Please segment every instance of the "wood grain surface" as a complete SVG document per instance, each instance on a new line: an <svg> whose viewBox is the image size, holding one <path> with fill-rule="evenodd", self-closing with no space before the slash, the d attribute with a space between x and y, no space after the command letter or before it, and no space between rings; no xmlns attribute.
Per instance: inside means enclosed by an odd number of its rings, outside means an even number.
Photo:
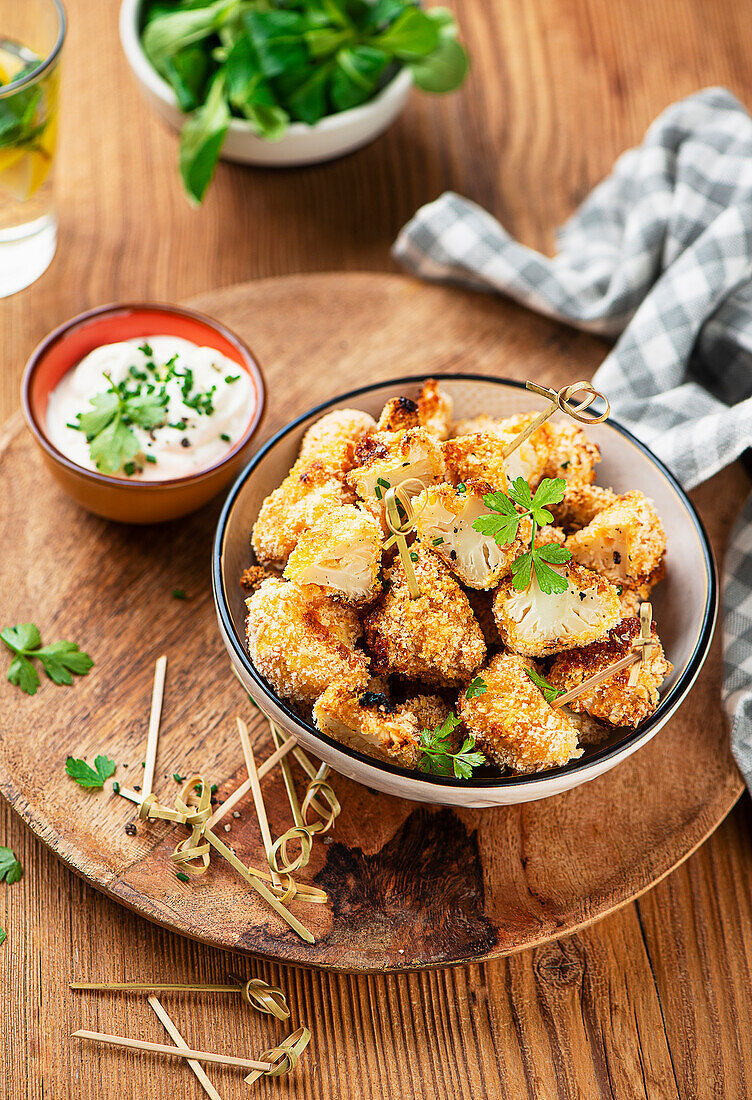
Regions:
<svg viewBox="0 0 752 1100"><path fill-rule="evenodd" d="M26 867L20 884L0 887L0 924L9 931L0 953L4 1009L0 1017L0 1093L12 1100L129 1100L203 1096L190 1071L150 1057L73 1047L67 1035L79 1027L126 1032L162 1042L166 1034L143 1000L68 994L72 976L114 978L143 973L217 981L229 969L259 973L286 986L296 1015L315 1029L311 1052L289 1083L259 1082L258 1096L404 1098L712 1097L746 1098L752 1087L752 936L752 816L747 796L695 855L639 901L568 939L482 966L425 973L356 978L260 963L257 967L161 930L130 913L71 875L5 806L0 841L14 847ZM0 382L0 417L16 410L19 376L30 349L50 328L79 310L108 300L141 297L174 301L246 279L301 271L390 269L389 244L416 206L452 187L485 205L529 245L550 248L554 229L665 105L705 85L723 84L752 104L752 8L731 0L568 0L453 0L474 64L465 89L443 100L414 96L402 120L374 146L332 165L279 173L223 165L204 209L194 213L184 203L175 174L175 138L141 102L118 47L116 0L67 0L70 28L65 57L59 173L62 235L57 259L36 286L0 304L4 359ZM226 1002L163 999L186 1038L197 1045L254 1053L280 1034L281 1027ZM251 1095L230 1070L214 1077L225 1099ZM53 576L36 586L40 614ZM38 767L52 767L42 752Z"/></svg>
<svg viewBox="0 0 752 1100"><path fill-rule="evenodd" d="M5 614L12 622L28 619L38 590L63 559L65 567L37 619L45 637L69 635L96 658L95 671L69 691L41 690L30 698L0 681L0 709L9 715L0 747L0 791L55 853L114 898L169 927L212 944L302 964L375 972L484 960L537 944L579 928L640 894L687 856L725 816L742 790L717 702L720 688L719 638L686 703L652 742L607 774L557 798L487 811L431 810L336 777L342 813L326 845L317 845L303 880L326 888L331 904L292 906L317 938L308 946L284 925L216 855L207 876L184 884L175 878L168 857L184 830L169 823L139 823L133 836L124 831L138 819L134 805L119 798L78 789L62 771L66 755L90 759L102 750L117 761L120 784L141 787L153 661L164 650L169 666L155 792L170 807L179 788L172 776L202 773L222 801L246 778L233 714L252 719L257 758L264 759L274 748L266 722L248 703L228 664L213 610L208 562L219 504L184 520L143 531L106 523L83 512L46 476L34 443L15 417L0 442L0 506L9 540L19 551L0 560L0 589L6 593ZM572 362L589 374L604 352L602 343L485 296L422 284L401 275L331 274L262 280L209 293L197 303L252 346L265 376L269 400L261 434L266 437L313 404L391 373L451 370L534 379L557 390L572 378ZM694 494L715 549L720 554L748 479L733 466ZM249 796L219 833L247 863L263 866L261 837ZM293 824L280 772L265 782L265 796L275 836ZM185 602L171 597L176 585L190 596ZM669 557L682 553L669 533ZM42 745L51 767L37 767ZM37 506L30 517L27 500L34 494Z"/></svg>

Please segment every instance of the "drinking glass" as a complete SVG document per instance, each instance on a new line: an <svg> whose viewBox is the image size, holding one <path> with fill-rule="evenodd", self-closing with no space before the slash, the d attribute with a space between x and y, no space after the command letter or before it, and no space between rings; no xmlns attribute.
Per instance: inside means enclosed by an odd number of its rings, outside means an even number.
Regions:
<svg viewBox="0 0 752 1100"><path fill-rule="evenodd" d="M29 285L45 271L54 256L57 238L57 220L53 204L53 172L58 106L59 61L66 28L65 12L59 0L0 0L0 297L5 297Z"/></svg>

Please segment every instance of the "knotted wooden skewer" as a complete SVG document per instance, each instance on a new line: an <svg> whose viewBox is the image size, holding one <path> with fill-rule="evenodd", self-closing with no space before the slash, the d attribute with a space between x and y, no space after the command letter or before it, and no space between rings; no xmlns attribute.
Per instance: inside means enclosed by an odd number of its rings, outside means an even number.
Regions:
<svg viewBox="0 0 752 1100"><path fill-rule="evenodd" d="M551 704L553 709L557 709L626 668L634 666L627 685L631 687L636 686L640 668L645 666L651 641L652 608L650 603L644 602L640 606L641 636L633 641L633 650L627 655L586 679L581 683L555 699ZM633 684L631 676L636 673Z"/></svg>
<svg viewBox="0 0 752 1100"><path fill-rule="evenodd" d="M413 532L415 524L415 513L407 487L411 483L419 484L421 493L426 487L419 478L408 478L397 486L389 488L384 497L386 523L392 534L383 544L383 549L388 549L396 543L405 574L409 592L412 599L418 599L421 594L407 542L407 536Z"/></svg>
<svg viewBox="0 0 752 1100"><path fill-rule="evenodd" d="M310 1041L311 1033L307 1027L301 1026L278 1045L265 1052L262 1056L266 1061L276 1064L272 1070L266 1071L255 1070L245 1078L246 1083L252 1084L264 1074L270 1077L280 1076L292 1072L300 1057Z"/></svg>
<svg viewBox="0 0 752 1100"><path fill-rule="evenodd" d="M105 991L143 993L158 993L175 992L239 994L246 1003L260 1012L272 1015L281 1020L289 1019L290 1011L282 989L270 985L260 978L253 978L244 983L240 982L234 985L204 983L200 984L174 983L118 982L84 983L70 983L70 990Z"/></svg>
<svg viewBox="0 0 752 1100"><path fill-rule="evenodd" d="M582 424L597 424L605 421L610 414L610 406L607 398L593 387L590 382L581 381L562 388L558 392L527 380L526 388L551 402L549 408L543 411L516 437L503 449L502 456L505 460L517 449L547 420L558 410ZM605 412L600 415L583 415L598 397L606 404ZM571 401L577 393L585 393L585 398L576 405L570 405Z"/></svg>
<svg viewBox="0 0 752 1100"><path fill-rule="evenodd" d="M177 1047L188 1051L189 1046L166 1011L156 997L151 994L148 998L148 1003L160 1020ZM188 1059L188 1065L211 1100L223 1100L208 1077L200 1063L194 1059Z"/></svg>
<svg viewBox="0 0 752 1100"><path fill-rule="evenodd" d="M125 1048L165 1054L173 1057L235 1067L256 1072L259 1076L266 1075L275 1076L279 1075L279 1067L268 1060L257 1060L245 1059L210 1052L155 1043L107 1033L101 1033L83 1030L72 1033L72 1037Z"/></svg>

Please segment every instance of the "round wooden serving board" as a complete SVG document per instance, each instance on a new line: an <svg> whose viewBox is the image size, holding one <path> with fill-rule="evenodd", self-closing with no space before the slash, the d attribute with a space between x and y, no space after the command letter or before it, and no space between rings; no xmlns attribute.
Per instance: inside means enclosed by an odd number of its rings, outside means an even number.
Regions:
<svg viewBox="0 0 752 1100"><path fill-rule="evenodd" d="M720 657L718 641L685 706L648 745L608 774L568 794L531 804L487 811L433 810L379 794L334 776L343 809L332 838L317 844L305 877L328 890L330 905L293 904L317 938L312 947L299 940L216 854L208 874L185 884L176 878L168 857L185 830L165 822L138 824L135 837L124 831L137 818L133 805L106 790L86 792L64 774L64 759L107 753L118 765L116 777L124 786L140 785L154 661L163 651L169 659L155 791L170 806L178 789L171 773L201 772L224 799L245 777L233 716L248 718L260 760L272 750L269 732L235 680L218 634L210 589L211 545L220 501L189 519L161 527L133 529L106 523L79 510L49 479L18 416L0 434L0 506L5 549L0 562L2 625L35 620L45 640L72 639L95 658L95 669L69 689L45 679L34 698L0 682L0 790L25 821L69 866L117 901L180 933L227 948L309 965L364 971L427 967L486 959L536 945L587 924L645 891L691 853L725 817L743 788L730 756L720 705ZM289 419L331 395L371 381L420 372L474 371L560 385L595 371L606 345L490 297L426 286L400 276L337 274L268 280L216 291L190 303L224 321L248 341L263 365L270 399L259 442ZM748 484L742 470L734 466L693 494L719 555ZM260 838L250 803L222 837L249 861L263 866ZM279 774L263 780L272 833L289 827L289 810ZM174 587L187 591L186 602L171 597Z"/></svg>

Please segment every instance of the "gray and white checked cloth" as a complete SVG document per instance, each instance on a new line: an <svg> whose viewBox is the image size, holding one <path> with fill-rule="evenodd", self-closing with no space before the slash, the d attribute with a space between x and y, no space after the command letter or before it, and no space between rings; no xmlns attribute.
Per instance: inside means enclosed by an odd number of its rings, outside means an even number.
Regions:
<svg viewBox="0 0 752 1100"><path fill-rule="evenodd" d="M399 235L393 249L394 257L420 278L502 293L539 312L617 341L593 380L609 397L614 415L652 448L688 489L704 481L752 446L752 117L726 89L711 87L671 106L651 126L640 146L621 155L611 175L595 189L557 236L558 254L551 259L514 241L494 218L477 205L451 192L420 209ZM750 496L730 537L723 577L724 706L729 719L734 756L752 792L752 500Z"/></svg>

